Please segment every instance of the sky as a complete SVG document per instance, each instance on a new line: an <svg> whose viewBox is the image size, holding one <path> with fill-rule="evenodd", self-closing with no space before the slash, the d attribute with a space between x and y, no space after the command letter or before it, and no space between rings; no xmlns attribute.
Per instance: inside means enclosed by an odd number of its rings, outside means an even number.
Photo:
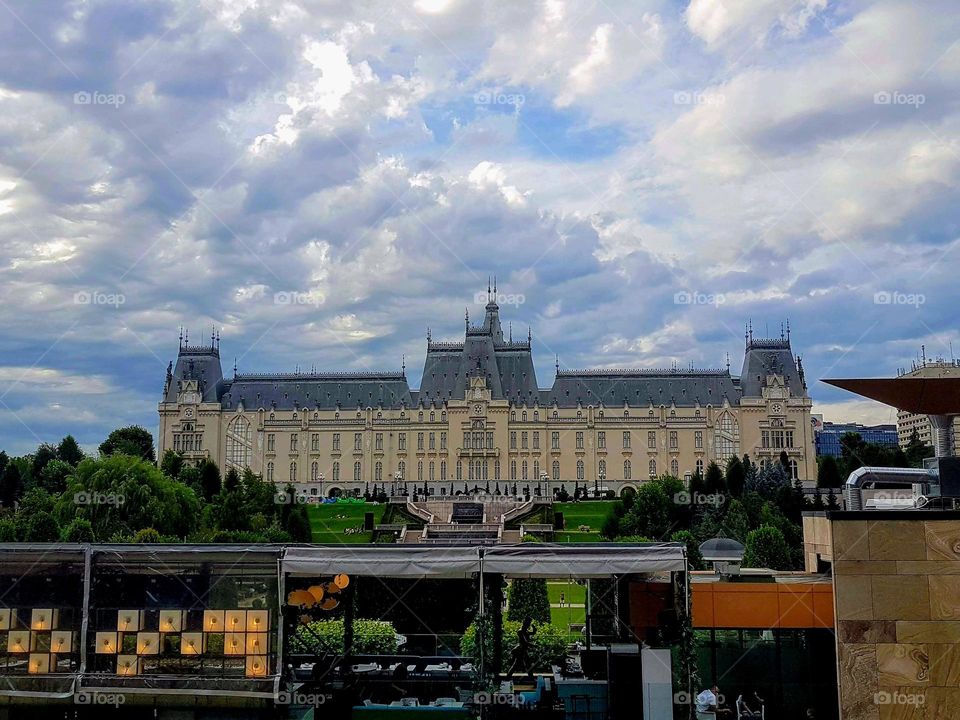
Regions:
<svg viewBox="0 0 960 720"><path fill-rule="evenodd" d="M195 344L219 331L224 371L395 370L405 361L410 384L418 387L429 326L436 341L462 339L465 309L479 319L489 276L497 275L502 319L521 337L531 328L540 387L551 385L557 356L561 367L725 367L740 371L746 321L758 336L778 337L787 319L818 411L829 420L891 422L895 411L827 387L818 377L891 376L920 356L949 358L957 347L958 187L960 176L960 6L953 0L595 0L416 0L412 2L241 0L1 0L0 5L0 447L19 454L70 433L90 449L116 427L134 422L155 430L166 366L176 355L181 325Z"/></svg>

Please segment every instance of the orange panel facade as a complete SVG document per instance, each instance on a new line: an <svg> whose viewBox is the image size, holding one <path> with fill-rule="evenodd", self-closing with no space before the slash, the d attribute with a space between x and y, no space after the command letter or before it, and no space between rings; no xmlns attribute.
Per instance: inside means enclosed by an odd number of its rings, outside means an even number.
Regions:
<svg viewBox="0 0 960 720"><path fill-rule="evenodd" d="M833 628L833 610L832 585L828 583L784 583L711 582L691 584L692 617L694 628L753 628L760 629L783 628Z"/></svg>

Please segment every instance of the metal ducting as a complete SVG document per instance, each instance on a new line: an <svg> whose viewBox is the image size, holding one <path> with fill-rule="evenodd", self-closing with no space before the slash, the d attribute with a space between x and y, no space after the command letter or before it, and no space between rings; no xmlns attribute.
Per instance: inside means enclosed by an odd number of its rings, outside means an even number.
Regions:
<svg viewBox="0 0 960 720"><path fill-rule="evenodd" d="M938 484L939 480L937 473L927 469L874 467L864 466L852 472L843 487L843 493L845 509L858 511L863 510L862 490L864 485L868 484L877 485L897 485Z"/></svg>

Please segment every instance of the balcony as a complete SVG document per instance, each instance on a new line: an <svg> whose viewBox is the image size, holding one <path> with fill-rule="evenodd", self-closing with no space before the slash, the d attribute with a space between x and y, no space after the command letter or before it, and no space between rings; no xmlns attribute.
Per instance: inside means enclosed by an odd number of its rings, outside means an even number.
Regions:
<svg viewBox="0 0 960 720"><path fill-rule="evenodd" d="M457 452L460 457L495 457L500 455L500 448L484 448L480 449L474 448L457 448Z"/></svg>

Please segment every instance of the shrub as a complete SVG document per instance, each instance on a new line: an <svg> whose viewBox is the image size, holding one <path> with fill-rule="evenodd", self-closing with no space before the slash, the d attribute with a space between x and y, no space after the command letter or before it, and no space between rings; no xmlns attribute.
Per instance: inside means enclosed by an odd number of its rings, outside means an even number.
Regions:
<svg viewBox="0 0 960 720"><path fill-rule="evenodd" d="M308 624L309 632L304 626L299 627L291 642L295 651L321 654L326 651L337 653L344 653L344 621L340 619L312 621ZM356 654L372 654L387 655L396 653L398 646L397 635L391 622L363 619L358 619L353 622L354 638L352 652Z"/></svg>
<svg viewBox="0 0 960 720"><path fill-rule="evenodd" d="M532 640L532 659L535 669L547 669L554 664L561 664L566 653L567 638L564 632L558 627L548 624L533 622L532 627L535 631ZM504 664L508 664L511 654L518 644L518 631L523 623L504 619L503 626L502 649L502 659ZM461 641L461 654L472 658L477 664L480 660L476 638L477 624L473 622L465 631ZM493 641L492 634L488 633L484 645L484 654L488 661L493 657Z"/></svg>

